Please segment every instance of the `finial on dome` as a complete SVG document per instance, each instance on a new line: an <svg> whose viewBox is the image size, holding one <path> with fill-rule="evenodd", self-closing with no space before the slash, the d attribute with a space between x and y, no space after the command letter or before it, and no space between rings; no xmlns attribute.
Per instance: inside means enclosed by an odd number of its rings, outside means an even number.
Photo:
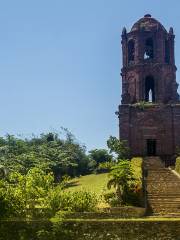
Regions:
<svg viewBox="0 0 180 240"><path fill-rule="evenodd" d="M145 14L144 17L147 18L151 18L151 14Z"/></svg>

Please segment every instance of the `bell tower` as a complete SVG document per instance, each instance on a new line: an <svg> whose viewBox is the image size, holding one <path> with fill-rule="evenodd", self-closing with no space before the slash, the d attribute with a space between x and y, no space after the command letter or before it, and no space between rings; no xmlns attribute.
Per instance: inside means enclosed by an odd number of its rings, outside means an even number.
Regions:
<svg viewBox="0 0 180 240"><path fill-rule="evenodd" d="M178 123L180 126L180 107L179 96L177 92L178 85L176 81L176 70L174 52L174 39L175 37L172 26L167 33L163 25L155 19L149 14L147 14L135 23L132 27L130 32L127 32L126 28L123 28L122 35L122 42L123 65L121 73L122 77L122 100L119 109L120 139L127 140L128 143L133 155L146 155L173 156L175 152L176 147L180 146L180 127L177 128ZM178 131L179 136L178 137L176 131Z"/></svg>

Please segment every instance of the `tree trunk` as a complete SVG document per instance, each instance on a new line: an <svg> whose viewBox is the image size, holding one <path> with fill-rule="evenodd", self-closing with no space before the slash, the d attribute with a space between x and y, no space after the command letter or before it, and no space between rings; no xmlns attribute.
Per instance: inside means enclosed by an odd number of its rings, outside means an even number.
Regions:
<svg viewBox="0 0 180 240"><path fill-rule="evenodd" d="M119 204L122 205L122 198L121 189L119 185L118 185L116 189L116 192Z"/></svg>

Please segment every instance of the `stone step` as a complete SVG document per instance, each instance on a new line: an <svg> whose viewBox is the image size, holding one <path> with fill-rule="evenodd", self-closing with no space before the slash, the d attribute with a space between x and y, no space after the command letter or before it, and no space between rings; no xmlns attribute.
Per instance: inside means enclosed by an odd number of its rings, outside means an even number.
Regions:
<svg viewBox="0 0 180 240"><path fill-rule="evenodd" d="M163 213L161 212L168 214L169 213L180 214L180 210L173 208L157 208L153 207L152 210L153 213Z"/></svg>
<svg viewBox="0 0 180 240"><path fill-rule="evenodd" d="M171 200L173 199L148 199L148 201L154 203L159 203L157 204L161 203L165 203L174 204L175 203L180 204L180 199L174 200L176 199Z"/></svg>
<svg viewBox="0 0 180 240"><path fill-rule="evenodd" d="M161 211L162 212L163 211L169 213L167 212L180 213L180 208L175 206L164 206L150 205L150 206L154 213L156 210L156 212Z"/></svg>
<svg viewBox="0 0 180 240"><path fill-rule="evenodd" d="M154 177L152 177L150 176L145 179L149 182L151 181L152 182L163 182L161 181L168 183L168 182L177 184L178 183L179 185L180 181L180 180L175 178L169 177L160 177L157 179Z"/></svg>
<svg viewBox="0 0 180 240"><path fill-rule="evenodd" d="M170 174L171 173L155 173L149 172L148 175L149 178L150 176L153 177L153 176L156 177L154 176L164 177L167 176L165 177L170 177L178 180L179 179L180 179L178 176Z"/></svg>
<svg viewBox="0 0 180 240"><path fill-rule="evenodd" d="M147 191L149 194L155 191L156 193L156 191L161 192L163 192L167 194L167 195L170 194L174 194L172 193L176 192L176 194L180 194L180 190L175 188L170 189L166 190L164 186L163 188L162 185L160 189L159 186L149 186L148 188L147 186Z"/></svg>
<svg viewBox="0 0 180 240"><path fill-rule="evenodd" d="M149 202L157 204L156 203L158 204L163 203L167 204L165 203L170 204L180 204L180 200L165 199L148 199L148 203Z"/></svg>
<svg viewBox="0 0 180 240"><path fill-rule="evenodd" d="M172 193L171 195L165 194L167 193L163 194L152 194L148 193L147 196L149 198L153 197L164 198L168 197L169 198L177 198L175 197L180 198L180 194Z"/></svg>
<svg viewBox="0 0 180 240"><path fill-rule="evenodd" d="M174 180L178 182L180 182L180 179L179 178L174 176L160 175L157 174L157 175L148 175L146 179L150 179L156 181L161 179L165 179L166 181L171 180L173 181ZM157 177L158 176L158 179Z"/></svg>
<svg viewBox="0 0 180 240"><path fill-rule="evenodd" d="M153 215L166 216L180 216L180 178L173 173L170 169L164 167L164 165L158 157L149 157L144 159L144 169L146 169L147 173L146 183L147 189L148 194L147 195L148 204L150 205L150 209L152 209Z"/></svg>
<svg viewBox="0 0 180 240"><path fill-rule="evenodd" d="M154 216L158 216L156 215L161 216L166 217L164 216L174 217L172 216L180 217L180 212L174 213L176 212L171 213L166 211L161 210L157 211L152 212L152 214L150 215Z"/></svg>
<svg viewBox="0 0 180 240"><path fill-rule="evenodd" d="M159 218L157 217L162 217L163 216L165 218L180 218L180 213L153 213L153 216Z"/></svg>
<svg viewBox="0 0 180 240"><path fill-rule="evenodd" d="M173 176L172 173L165 172L161 172L157 171L157 173L152 171L149 171L148 174L148 176L152 175L156 176L158 173L158 176L171 176L177 179L180 177L176 176L173 172Z"/></svg>
<svg viewBox="0 0 180 240"><path fill-rule="evenodd" d="M147 168L149 169L145 169L149 172L155 173L159 172L163 174L166 173L164 174L168 173L172 173L172 170L168 169L164 168L166 169L158 168ZM173 172L173 174L174 174L174 173Z"/></svg>
<svg viewBox="0 0 180 240"><path fill-rule="evenodd" d="M175 198L177 197L173 198L164 198L152 197L147 199L149 200L147 201L154 201L158 202L163 201L176 202L180 202L180 198Z"/></svg>
<svg viewBox="0 0 180 240"><path fill-rule="evenodd" d="M163 181L156 181L156 182L151 180L147 180L146 183L152 185L156 186L159 185L163 185L161 186L165 185L168 186L169 185L171 187L175 186L173 187L179 187L180 183L180 182L176 182L175 180L174 182L168 181L168 182L161 180Z"/></svg>
<svg viewBox="0 0 180 240"><path fill-rule="evenodd" d="M154 180L157 178L157 180L161 178L165 178L166 180L166 178L171 179L175 179L173 180L179 181L180 179L180 178L176 177L178 176L167 174L153 174L149 173L146 178L146 179L150 178Z"/></svg>
<svg viewBox="0 0 180 240"><path fill-rule="evenodd" d="M164 179L165 180L161 180L153 181L148 179L147 178L146 183L153 184L159 184L157 183L162 184L166 184L170 185L179 186L180 182L180 181L175 182L177 181L176 180L172 181L168 181Z"/></svg>
<svg viewBox="0 0 180 240"><path fill-rule="evenodd" d="M157 202L152 202L148 201L148 202L150 205L156 207L154 206L159 207L165 207L172 208L176 208L180 210L180 203L176 203L175 201L175 203L165 202L161 202L155 203Z"/></svg>
<svg viewBox="0 0 180 240"><path fill-rule="evenodd" d="M158 192L167 191L165 192L168 194L169 193L173 193L175 191L178 195L180 192L178 188L178 190L175 188L173 188L166 191L166 189L166 187L164 186L160 186L158 185L154 186L150 185L152 186L147 187L147 192L151 193L149 192L154 191L160 191ZM171 186L169 187L171 188Z"/></svg>
<svg viewBox="0 0 180 240"><path fill-rule="evenodd" d="M166 188L171 191L178 191L179 190L179 186L178 185L164 184L158 183L160 184L156 183L158 184L152 183L154 184L150 183L147 185L149 188L159 188L159 190Z"/></svg>
<svg viewBox="0 0 180 240"><path fill-rule="evenodd" d="M159 194L163 194L167 193L169 195L173 195L173 192L168 191L170 192L163 190L165 191L161 190L162 191L158 190L154 189L155 190L148 190L148 194L150 194L155 195L153 194L157 195L159 192ZM180 193L178 192L177 194L179 195Z"/></svg>
<svg viewBox="0 0 180 240"><path fill-rule="evenodd" d="M145 179L148 181L156 182L161 181L159 182L163 181L167 183L169 182L176 183L180 183L180 180L176 178L170 177L161 176L158 178L157 178L153 176L154 177L150 176Z"/></svg>
<svg viewBox="0 0 180 240"><path fill-rule="evenodd" d="M178 180L180 178L178 176L174 175L171 174L173 173L164 173L166 172L162 173L163 172L160 173L156 172L158 173L150 172L148 173L148 177L151 176L157 176L158 175L160 177L167 176L165 177L170 177L174 178Z"/></svg>
<svg viewBox="0 0 180 240"><path fill-rule="evenodd" d="M151 183L153 182L147 182L148 184L148 186L153 187L159 187L163 188L164 187L168 188L168 186L170 191L172 187L173 190L178 190L179 188L179 184L175 183L166 183L162 182L158 183L159 182L153 183L155 182Z"/></svg>
<svg viewBox="0 0 180 240"><path fill-rule="evenodd" d="M171 206L167 205L149 205L151 208L153 210L158 211L156 210L161 211L172 212L176 213L176 212L180 213L180 207L176 206L173 206L169 205Z"/></svg>

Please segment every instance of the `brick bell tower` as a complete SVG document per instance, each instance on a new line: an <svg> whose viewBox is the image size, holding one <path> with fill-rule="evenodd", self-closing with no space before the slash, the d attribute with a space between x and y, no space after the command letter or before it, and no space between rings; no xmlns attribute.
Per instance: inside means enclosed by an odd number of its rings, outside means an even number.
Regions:
<svg viewBox="0 0 180 240"><path fill-rule="evenodd" d="M147 14L133 25L131 31L127 33L126 28L123 27L122 38L123 67L121 72L122 78L122 99L118 114L119 115L120 137L121 140L127 140L133 156L147 156L156 155L166 159L171 158L174 156L177 147L180 147L180 105L179 96L177 92L178 85L176 81L176 70L174 54L174 40L175 36L171 27L168 33L161 23Z"/></svg>

